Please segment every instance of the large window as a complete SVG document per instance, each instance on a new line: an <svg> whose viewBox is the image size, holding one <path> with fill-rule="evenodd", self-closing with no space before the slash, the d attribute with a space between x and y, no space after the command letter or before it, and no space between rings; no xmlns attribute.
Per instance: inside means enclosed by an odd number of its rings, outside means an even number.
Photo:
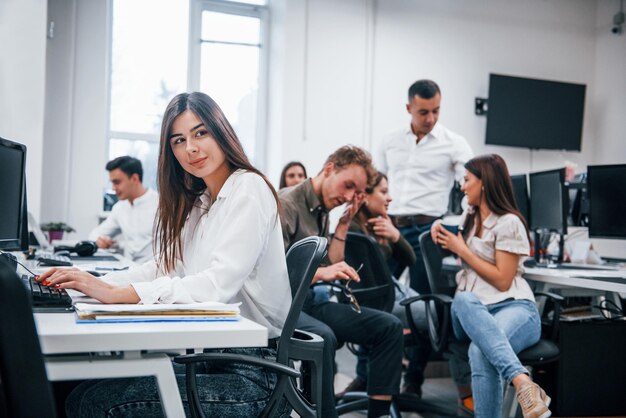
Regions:
<svg viewBox="0 0 626 418"><path fill-rule="evenodd" d="M123 154L138 157L144 165L144 184L156 188L156 174L159 134L163 111L173 96L181 92L198 90L209 94L221 107L236 131L249 157L254 161L262 161L263 151L265 114L260 114L258 103L265 95L265 34L266 10L264 0L239 1L217 0L205 1L191 0L113 0L111 14L111 45L109 141L109 160Z"/></svg>

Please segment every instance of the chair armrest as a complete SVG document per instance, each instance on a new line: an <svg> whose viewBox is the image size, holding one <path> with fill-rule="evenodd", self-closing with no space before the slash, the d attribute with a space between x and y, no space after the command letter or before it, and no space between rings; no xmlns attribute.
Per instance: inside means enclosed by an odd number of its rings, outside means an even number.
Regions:
<svg viewBox="0 0 626 418"><path fill-rule="evenodd" d="M417 301L422 301L420 300L427 301L434 300L440 302L444 304L451 304L453 299L449 296L444 294L425 294L423 295L416 296L409 298L405 299L400 302L400 305L405 307Z"/></svg>
<svg viewBox="0 0 626 418"><path fill-rule="evenodd" d="M425 311L428 327L428 332L432 348L437 353L441 352L447 343L448 337L448 331L450 327L450 306L453 300L450 296L443 294L425 294L406 299L400 302L400 305L405 307L406 315L411 331L416 337L420 332L412 315L411 304L420 301L425 301ZM442 316L441 320L437 311L436 306L431 306L431 301L438 302L443 305Z"/></svg>
<svg viewBox="0 0 626 418"><path fill-rule="evenodd" d="M345 291L349 290L344 285L339 283L335 281L330 282L324 281L319 281L314 284L310 287L324 286L328 286L337 290Z"/></svg>
<svg viewBox="0 0 626 418"><path fill-rule="evenodd" d="M197 354L183 355L174 358L173 361L179 364L187 364L203 362L232 362L248 364L263 367L294 378L299 378L301 374L299 371L279 363L261 358L245 355L226 353L195 353Z"/></svg>

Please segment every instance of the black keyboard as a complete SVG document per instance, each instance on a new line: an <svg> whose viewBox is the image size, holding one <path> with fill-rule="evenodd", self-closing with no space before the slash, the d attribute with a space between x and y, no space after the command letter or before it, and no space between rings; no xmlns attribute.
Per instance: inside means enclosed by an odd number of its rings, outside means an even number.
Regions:
<svg viewBox="0 0 626 418"><path fill-rule="evenodd" d="M71 266L73 265L72 261L69 256L62 255L58 255L46 252L38 251L36 257L41 266Z"/></svg>
<svg viewBox="0 0 626 418"><path fill-rule="evenodd" d="M27 290L31 294L31 298L34 310L40 312L68 312L73 311L72 301L65 289L59 289L46 286L36 281L34 277L25 275L22 275L21 279Z"/></svg>

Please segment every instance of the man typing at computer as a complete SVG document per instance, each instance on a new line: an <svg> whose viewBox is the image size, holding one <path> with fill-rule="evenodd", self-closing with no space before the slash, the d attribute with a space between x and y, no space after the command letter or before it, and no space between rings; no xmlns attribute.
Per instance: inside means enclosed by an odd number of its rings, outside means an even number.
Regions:
<svg viewBox="0 0 626 418"><path fill-rule="evenodd" d="M122 249L124 255L134 261L141 263L153 258L152 233L153 224L158 202L158 194L153 190L145 187L142 183L143 171L141 163L138 159L128 156L122 156L109 161L106 166L112 186L119 200L114 206L109 216L89 234L89 239L95 240L99 248L110 248L116 244Z"/></svg>

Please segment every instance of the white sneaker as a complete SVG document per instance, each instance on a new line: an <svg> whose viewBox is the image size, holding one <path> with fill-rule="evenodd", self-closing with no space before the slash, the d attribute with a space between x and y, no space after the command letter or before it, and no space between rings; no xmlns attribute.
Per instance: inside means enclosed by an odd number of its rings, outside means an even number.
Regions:
<svg viewBox="0 0 626 418"><path fill-rule="evenodd" d="M552 399L547 395L543 389L533 382L528 382L521 385L517 391L517 398L522 409L523 417L526 418L547 418L551 416L551 412L548 407Z"/></svg>

